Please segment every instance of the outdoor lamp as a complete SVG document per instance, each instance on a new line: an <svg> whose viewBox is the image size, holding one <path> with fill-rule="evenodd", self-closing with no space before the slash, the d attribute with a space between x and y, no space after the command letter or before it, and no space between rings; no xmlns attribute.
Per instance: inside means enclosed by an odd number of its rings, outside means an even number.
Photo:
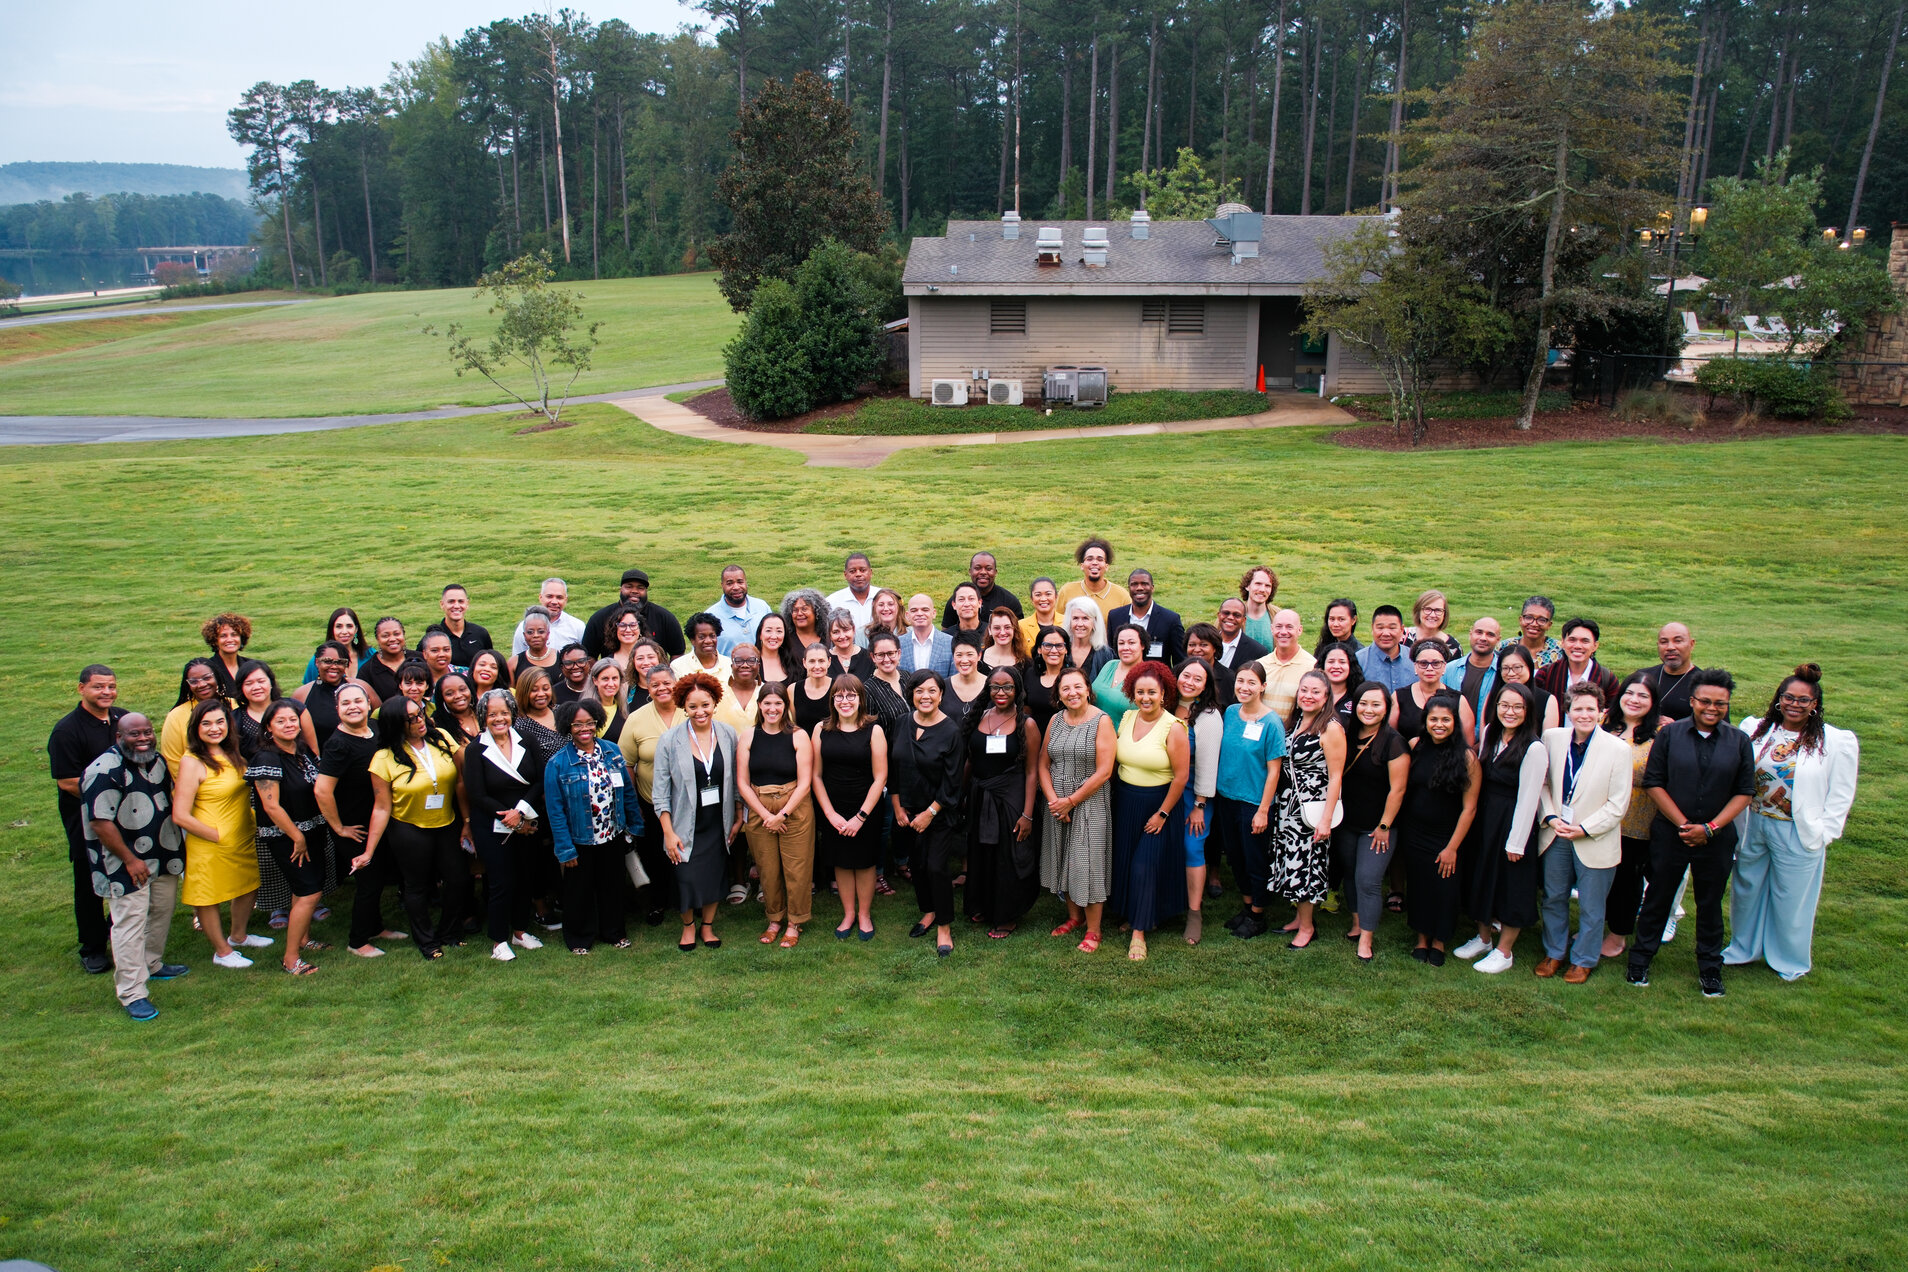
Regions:
<svg viewBox="0 0 1908 1272"><path fill-rule="evenodd" d="M1652 242L1652 231L1647 227L1639 228L1638 235L1639 243L1646 247Z"/></svg>
<svg viewBox="0 0 1908 1272"><path fill-rule="evenodd" d="M1689 212L1689 233L1693 236L1700 235L1705 227L1708 214L1708 209L1704 206L1696 206Z"/></svg>
<svg viewBox="0 0 1908 1272"><path fill-rule="evenodd" d="M1868 233L1864 227L1857 227L1851 231L1852 242L1857 245L1864 244Z"/></svg>
<svg viewBox="0 0 1908 1272"><path fill-rule="evenodd" d="M1838 230L1834 227L1826 227L1823 231L1823 240L1826 242L1832 242L1838 237Z"/></svg>

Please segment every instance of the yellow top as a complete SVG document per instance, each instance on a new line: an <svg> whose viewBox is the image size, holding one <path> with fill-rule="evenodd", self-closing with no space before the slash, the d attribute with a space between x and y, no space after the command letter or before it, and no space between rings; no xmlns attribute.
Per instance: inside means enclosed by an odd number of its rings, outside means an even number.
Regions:
<svg viewBox="0 0 1908 1272"><path fill-rule="evenodd" d="M725 682L723 697L716 707L714 718L728 724L740 734L755 728L755 715L760 696L759 683L745 707L739 704L735 688Z"/></svg>
<svg viewBox="0 0 1908 1272"><path fill-rule="evenodd" d="M1112 609L1131 604L1131 596L1125 588L1109 579L1102 578L1103 590L1097 594L1089 593L1083 579L1072 581L1060 587L1056 604L1056 614L1064 615L1067 604L1073 599L1086 596L1100 607L1103 619L1109 621Z"/></svg>
<svg viewBox="0 0 1908 1272"><path fill-rule="evenodd" d="M187 750L187 730L191 713L197 702L189 701L177 705L166 715L161 728L159 748L172 778L176 782L178 777L180 760Z"/></svg>
<svg viewBox="0 0 1908 1272"><path fill-rule="evenodd" d="M1290 662L1280 662L1275 651L1258 660L1264 679L1264 700L1281 723L1288 717L1293 707L1298 684L1304 673L1316 667L1316 660L1312 652L1297 648Z"/></svg>
<svg viewBox="0 0 1908 1272"><path fill-rule="evenodd" d="M245 766L226 761L217 772L207 771L199 784L189 814L214 826L220 838L216 844L187 833L185 840L187 858L180 899L185 905L217 905L258 889L260 882L256 844L256 828L250 787L243 775Z"/></svg>
<svg viewBox="0 0 1908 1272"><path fill-rule="evenodd" d="M631 713L620 734L619 747L629 768L635 772L638 793L645 802L651 801L655 756L658 742L668 728L686 718L685 714L678 708L666 727L661 720L654 703L650 702ZM724 703L729 700L725 692Z"/></svg>
<svg viewBox="0 0 1908 1272"><path fill-rule="evenodd" d="M1041 621L1037 616L1030 615L1019 620L1019 628L1022 639L1031 656L1034 652ZM1062 609L1056 608L1053 623L1049 625L1066 630L1060 625L1063 614Z"/></svg>
<svg viewBox="0 0 1908 1272"><path fill-rule="evenodd" d="M411 751L415 765L408 771L388 749L378 749L368 766L370 774L383 780L392 788L392 817L409 825L429 830L451 824L458 816L455 798L458 774L454 757L428 742L423 748L423 758L419 758L417 748Z"/></svg>
<svg viewBox="0 0 1908 1272"><path fill-rule="evenodd" d="M1168 739L1173 729L1184 729L1185 725L1174 716L1162 715L1143 739L1134 740L1134 727L1139 721L1139 711L1130 709L1123 714L1116 735L1117 776L1128 785L1150 787L1169 786L1173 779L1172 763L1167 748Z"/></svg>

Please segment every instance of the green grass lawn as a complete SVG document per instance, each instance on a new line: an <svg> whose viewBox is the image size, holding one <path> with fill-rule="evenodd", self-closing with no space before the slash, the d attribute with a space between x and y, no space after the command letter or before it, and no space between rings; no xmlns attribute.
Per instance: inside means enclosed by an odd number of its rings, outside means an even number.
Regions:
<svg viewBox="0 0 1908 1272"><path fill-rule="evenodd" d="M1054 428L1156 423L1252 414L1269 408L1266 395L1234 390L1197 391L1160 390L1128 394L1115 392L1104 407L1084 409L1059 406L1050 413L1035 406L993 406L983 402L963 408L934 407L919 399L904 397L872 398L851 414L810 423L802 432L843 435L907 435L1021 431Z"/></svg>
<svg viewBox="0 0 1908 1272"><path fill-rule="evenodd" d="M441 338L421 335L421 327L461 321L480 334L495 326L469 288L426 292L384 292L320 299L299 306L236 310L187 325L181 313L159 331L129 331L103 344L79 333L54 340L89 340L88 347L16 360L0 355L0 414L125 414L236 417L391 412L504 402L507 398L481 377L454 375ZM572 284L582 296L586 320L603 322L593 370L579 377L573 392L582 395L721 376L721 349L739 322L715 288L714 274L698 274ZM95 323L55 324L69 331Z"/></svg>
<svg viewBox="0 0 1908 1272"><path fill-rule="evenodd" d="M1908 814L1901 729L1908 444L1890 436L1670 445L1634 442L1398 455L1334 448L1319 429L907 451L866 474L808 470L783 452L686 442L597 405L570 428L522 437L492 418L217 442L13 450L0 474L0 556L12 602L0 612L0 1013L0 1257L37 1257L61 1269L926 1268L1512 1269L1898 1269L1908 1264L1908 1086L1903 1083L1908 906L1898 828ZM758 595L835 581L847 550L870 549L880 583L945 594L974 546L992 548L1011 587L1066 568L1088 532L1157 573L1162 604L1209 615L1249 562L1270 561L1309 627L1341 593L1370 608L1442 585L1460 630L1483 611L1509 621L1532 591L1602 620L1605 660L1622 672L1653 659L1653 628L1669 616L1693 623L1700 662L1737 671L1740 709L1762 709L1780 672L1805 656L1824 664L1829 718L1862 734L1863 782L1847 838L1831 849L1811 976L1787 986L1761 968L1731 972L1722 1002L1697 995L1689 924L1642 992L1607 965L1582 988L1533 979L1534 933L1504 977L1414 963L1403 923L1387 919L1374 965L1357 964L1334 915L1315 949L1230 939L1215 920L1198 950L1163 930L1146 965L1049 939L1050 898L1004 943L961 926L950 960L907 938L906 897L882 904L874 943L835 943L828 900L794 952L757 946L759 906L724 912L724 950L679 956L673 927L635 928L636 949L576 959L554 947L500 966L476 943L433 965L403 950L370 964L333 949L314 978L218 970L182 915L169 948L193 974L155 988L161 1019L133 1026L73 957L69 875L41 745L84 662L114 663L128 707L169 707L202 617L235 606L258 625L252 650L295 678L333 604L424 624L446 579L470 588L473 618L500 635L553 570L587 613L639 562L679 616L713 600L721 564L745 561Z"/></svg>

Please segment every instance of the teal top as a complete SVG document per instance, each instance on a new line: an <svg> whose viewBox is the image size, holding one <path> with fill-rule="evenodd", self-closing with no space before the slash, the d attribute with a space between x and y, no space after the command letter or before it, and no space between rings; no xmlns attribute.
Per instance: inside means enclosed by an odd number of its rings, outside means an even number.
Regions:
<svg viewBox="0 0 1908 1272"><path fill-rule="evenodd" d="M1228 799L1257 806L1264 794L1268 763L1287 754L1286 736L1282 724L1270 710L1250 726L1243 717L1240 705L1235 703L1225 710L1215 793ZM1248 737L1248 730L1256 725L1258 737Z"/></svg>
<svg viewBox="0 0 1908 1272"><path fill-rule="evenodd" d="M1135 710L1135 705L1126 695L1121 687L1127 670L1114 658L1108 661L1100 670L1092 682L1092 696L1095 705L1114 720L1119 720L1127 711Z"/></svg>
<svg viewBox="0 0 1908 1272"><path fill-rule="evenodd" d="M1244 634L1253 638L1269 650L1275 646L1271 620L1274 609L1269 603L1266 612L1257 618L1248 616L1245 620L1242 629Z"/></svg>

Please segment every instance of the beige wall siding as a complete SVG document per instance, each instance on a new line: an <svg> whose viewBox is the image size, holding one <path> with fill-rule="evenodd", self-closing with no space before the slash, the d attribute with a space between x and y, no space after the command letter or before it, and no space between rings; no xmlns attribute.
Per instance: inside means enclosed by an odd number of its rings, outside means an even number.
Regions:
<svg viewBox="0 0 1908 1272"><path fill-rule="evenodd" d="M1385 394L1389 391L1382 374L1363 349L1356 349L1335 340L1330 345L1325 385L1327 394ZM1482 381L1475 372L1447 364L1434 373L1431 388L1437 391L1471 390L1481 387Z"/></svg>
<svg viewBox="0 0 1908 1272"><path fill-rule="evenodd" d="M925 396L933 378L968 379L977 368L984 368L995 378L1021 378L1029 399L1038 395L1045 368L1055 365L1105 365L1116 390L1248 388L1253 355L1248 348L1248 306L1258 302L1234 298L1207 298L1204 336L1166 336L1163 324L1142 324L1140 298L1027 298L1027 332L1023 335L990 335L990 302L982 298L910 297L911 382L916 395Z"/></svg>

